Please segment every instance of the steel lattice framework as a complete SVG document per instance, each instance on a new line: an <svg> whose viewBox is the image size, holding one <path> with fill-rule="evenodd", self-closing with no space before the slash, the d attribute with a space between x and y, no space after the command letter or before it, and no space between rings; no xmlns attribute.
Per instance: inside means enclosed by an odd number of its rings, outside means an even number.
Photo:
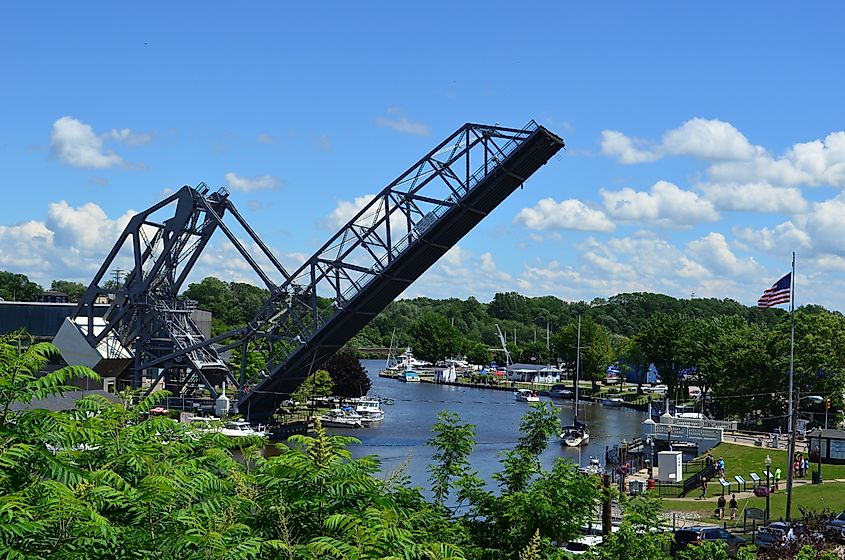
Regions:
<svg viewBox="0 0 845 560"><path fill-rule="evenodd" d="M560 138L532 121L522 129L466 123L375 196L357 214L295 272L288 273L235 209L224 189L209 195L206 187L197 190L187 187L132 220L88 289L75 315L88 318L88 333L93 333L93 306L99 295L115 293L114 302L106 316L107 330L87 336L94 347L111 331L118 333L124 345L134 345L134 381L138 386L145 371L148 377L152 368L175 389L202 383L216 396L213 386L224 376L240 388L240 410L253 420L267 419L317 364L321 365L502 201L565 145ZM190 320L189 307L177 295L203 248L217 229L222 230L270 291L270 297L253 320L241 328L206 340ZM250 388L245 378L234 379L216 352L239 347L244 361L249 352L262 352L267 362L264 380ZM118 291L103 283L121 248L131 241L135 265ZM256 260L223 222L224 213L232 214L261 252ZM176 216L163 222L153 222L148 216L176 201Z"/></svg>

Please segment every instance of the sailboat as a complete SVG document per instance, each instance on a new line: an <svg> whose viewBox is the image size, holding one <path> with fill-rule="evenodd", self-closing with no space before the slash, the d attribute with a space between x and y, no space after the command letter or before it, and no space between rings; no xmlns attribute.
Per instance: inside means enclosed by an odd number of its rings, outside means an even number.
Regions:
<svg viewBox="0 0 845 560"><path fill-rule="evenodd" d="M560 437L561 444L571 447L580 447L588 444L590 436L589 431L586 425L578 420L579 390L580 348L580 335L581 317L579 314L578 321L576 357L576 365L574 395L574 416L572 425L563 427Z"/></svg>

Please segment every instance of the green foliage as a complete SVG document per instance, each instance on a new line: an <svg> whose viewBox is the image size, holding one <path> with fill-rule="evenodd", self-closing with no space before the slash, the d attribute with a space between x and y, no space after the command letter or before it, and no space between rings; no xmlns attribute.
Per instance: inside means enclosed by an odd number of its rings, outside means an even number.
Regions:
<svg viewBox="0 0 845 560"><path fill-rule="evenodd" d="M594 387L596 382L605 378L607 366L615 360L612 350L610 334L606 328L598 324L590 316L584 316L581 321L580 368L581 379L593 381ZM557 332L552 339L552 346L559 357L561 357L573 374L575 369L578 345L578 330L577 321L567 325Z"/></svg>
<svg viewBox="0 0 845 560"><path fill-rule="evenodd" d="M366 395L371 386L371 381L357 357L351 354L337 353L321 367L330 373L333 384L333 393L338 396L355 397Z"/></svg>
<svg viewBox="0 0 845 560"><path fill-rule="evenodd" d="M51 284L51 290L66 293L71 302L78 302L82 297L86 291L87 287L81 283L62 280L53 280Z"/></svg>
<svg viewBox="0 0 845 560"><path fill-rule="evenodd" d="M420 317L411 327L409 333L413 340L413 348L415 355L427 361L434 362L458 355L462 349L462 338L459 330L452 326L449 320L439 314L427 313Z"/></svg>
<svg viewBox="0 0 845 560"><path fill-rule="evenodd" d="M7 301L36 301L43 291L42 287L34 282L30 282L27 276L22 274L16 274L5 271L0 271L0 298Z"/></svg>
<svg viewBox="0 0 845 560"><path fill-rule="evenodd" d="M461 424L457 413L442 410L437 416L437 421L432 429L435 435L427 443L437 449L432 457L433 461L428 467L435 505L443 505L450 493L455 479L475 473L470 473L468 458L474 447L475 426L471 424Z"/></svg>
<svg viewBox="0 0 845 560"><path fill-rule="evenodd" d="M302 384L291 396L294 401L303 403L315 397L328 396L333 394L334 387L334 383L330 373L322 369L314 372L308 376Z"/></svg>

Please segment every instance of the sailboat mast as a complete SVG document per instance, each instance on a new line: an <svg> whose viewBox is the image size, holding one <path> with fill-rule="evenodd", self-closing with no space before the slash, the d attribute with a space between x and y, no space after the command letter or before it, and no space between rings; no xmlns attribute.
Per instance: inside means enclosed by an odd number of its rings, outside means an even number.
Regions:
<svg viewBox="0 0 845 560"><path fill-rule="evenodd" d="M581 328L581 314L578 315L577 331L576 362L574 403L574 416L577 424L579 397L579 390L580 352Z"/></svg>

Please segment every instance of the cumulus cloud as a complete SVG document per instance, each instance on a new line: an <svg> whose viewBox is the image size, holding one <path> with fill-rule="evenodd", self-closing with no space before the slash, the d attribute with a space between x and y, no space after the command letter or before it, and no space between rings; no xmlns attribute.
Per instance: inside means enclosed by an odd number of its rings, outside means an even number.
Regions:
<svg viewBox="0 0 845 560"><path fill-rule="evenodd" d="M762 148L752 145L743 134L730 124L716 119L693 118L679 127L666 132L658 144L647 140L629 137L619 131L607 130L601 133L602 154L616 158L626 164L649 162L655 161L667 155L687 156L705 160L743 160L766 153Z"/></svg>
<svg viewBox="0 0 845 560"><path fill-rule="evenodd" d="M224 178L231 189L245 192L250 192L259 190L272 189L279 187L282 183L277 177L270 175L262 175L251 178L243 177L238 175L233 172L227 172Z"/></svg>
<svg viewBox="0 0 845 560"><path fill-rule="evenodd" d="M706 269L717 274L732 277L751 277L760 272L761 266L752 258L738 258L729 246L727 241L722 233L712 232L702 238L691 241L687 246L691 257Z"/></svg>
<svg viewBox="0 0 845 560"><path fill-rule="evenodd" d="M698 186L705 198L713 203L715 207L721 210L736 211L763 212L772 213L779 212L784 213L805 212L808 206L799 188L787 188L777 187L761 182L741 184L729 183L703 184Z"/></svg>
<svg viewBox="0 0 845 560"><path fill-rule="evenodd" d="M845 245L843 241L845 237L845 222L842 218L845 213L845 193L841 193L835 197L826 201L814 203L806 218L806 223L804 227L812 239L813 247L816 251L845 256Z"/></svg>
<svg viewBox="0 0 845 560"><path fill-rule="evenodd" d="M687 228L698 223L719 220L719 215L711 202L700 197L695 193L683 190L670 182L660 181L652 186L650 192L636 191L630 188L625 188L619 191L610 191L602 189L600 193L603 199L607 214L614 219L630 222L643 222L666 227Z"/></svg>
<svg viewBox="0 0 845 560"><path fill-rule="evenodd" d="M818 140L795 144L785 152L783 156L776 158L763 152L745 161L727 162L714 165L708 170L711 179L717 181L753 182L762 180L776 185L793 186L805 184L810 186L827 185L838 187L845 187L845 132L832 132L822 140Z"/></svg>
<svg viewBox="0 0 845 560"><path fill-rule="evenodd" d="M386 127L405 134L424 136L430 135L430 129L428 125L410 120L404 115L400 109L396 108L391 108L387 110L389 116L378 116L375 120L379 126Z"/></svg>
<svg viewBox="0 0 845 560"><path fill-rule="evenodd" d="M752 145L743 134L730 124L716 119L710 119L694 118L675 129L666 132L663 137L661 147L663 153L675 155L682 155L707 160L744 160L764 152L761 148Z"/></svg>
<svg viewBox="0 0 845 560"><path fill-rule="evenodd" d="M650 148L647 142L643 140L629 137L618 131L606 130L601 133L601 142L602 154L616 158L622 163L628 164L650 162L655 161L661 157L659 153Z"/></svg>
<svg viewBox="0 0 845 560"><path fill-rule="evenodd" d="M514 217L513 223L523 225L532 230L548 230L555 229L604 232L612 232L616 227L605 215L601 210L592 209L588 207L579 200L571 199L558 202L551 198L546 198L539 201L534 207L524 208Z"/></svg>
<svg viewBox="0 0 845 560"><path fill-rule="evenodd" d="M783 254L785 250L796 249L808 249L813 245L808 233L798 227L791 221L787 221L772 228L764 227L759 229L747 228L735 228L732 233L738 240L749 245L754 250L775 254Z"/></svg>
<svg viewBox="0 0 845 560"><path fill-rule="evenodd" d="M333 231L337 230L345 225L363 208L375 198L376 194L366 194L355 198L351 201L341 200L327 217L321 222L321 226L325 229Z"/></svg>
<svg viewBox="0 0 845 560"><path fill-rule="evenodd" d="M55 121L52 128L50 143L51 150L61 162L76 167L100 169L123 165L123 159L112 151L104 148L102 139L95 134L91 126L69 116L65 116Z"/></svg>

